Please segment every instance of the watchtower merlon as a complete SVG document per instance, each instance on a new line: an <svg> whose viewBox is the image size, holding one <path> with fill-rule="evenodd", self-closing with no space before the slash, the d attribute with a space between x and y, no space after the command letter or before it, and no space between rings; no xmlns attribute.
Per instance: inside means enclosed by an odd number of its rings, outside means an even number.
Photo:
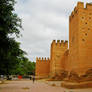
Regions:
<svg viewBox="0 0 92 92"><path fill-rule="evenodd" d="M51 45L51 47L55 46L56 47L62 47L60 48L65 47L69 48L68 47L68 41L67 40L63 41L65 40L56 40L58 41L54 40L53 41Z"/></svg>
<svg viewBox="0 0 92 92"><path fill-rule="evenodd" d="M70 22L71 20L75 15L76 17L76 13L77 15L80 11L78 10L82 10L86 11L87 10L92 11L92 3L86 3L85 7L84 8L84 3L82 2L78 2L76 7L74 8L74 12L73 10L70 16L69 17Z"/></svg>
<svg viewBox="0 0 92 92"><path fill-rule="evenodd" d="M36 57L36 62L49 62L50 60L49 58L43 57L45 58L41 57L43 58L39 57L40 58Z"/></svg>
<svg viewBox="0 0 92 92"><path fill-rule="evenodd" d="M84 3L82 2L78 2L77 4L77 8L81 9L79 8L84 9L91 9L92 11L92 3L86 3L86 7L84 7Z"/></svg>

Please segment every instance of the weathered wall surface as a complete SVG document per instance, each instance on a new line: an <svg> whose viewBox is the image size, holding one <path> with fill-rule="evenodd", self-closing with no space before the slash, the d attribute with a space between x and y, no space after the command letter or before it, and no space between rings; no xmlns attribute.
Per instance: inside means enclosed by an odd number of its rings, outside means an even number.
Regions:
<svg viewBox="0 0 92 92"><path fill-rule="evenodd" d="M61 63L62 61L61 67L62 67L64 71L69 71L70 70L70 66L68 65L70 65L69 56L69 50L68 48L61 59Z"/></svg>
<svg viewBox="0 0 92 92"><path fill-rule="evenodd" d="M84 4L82 2L78 2L77 7L76 6L70 17L69 24L69 44L70 56L71 60L70 61L71 71L75 71L76 72L80 75L85 74L85 73L87 70L92 68L92 4L88 4L87 2L85 9L84 6Z"/></svg>
<svg viewBox="0 0 92 92"><path fill-rule="evenodd" d="M61 74L62 70L67 71L68 71L68 74L72 76L72 74L74 79L75 75L78 79L79 77L76 75L83 75L88 74L92 75L92 4L87 3L85 8L84 9L84 4L82 2L78 2L78 3L74 10L69 17L69 50L68 47L68 41L58 40L57 39L57 43L54 39L51 45L50 58L50 60L45 58L45 60L42 58L41 60L40 58L36 60L36 75L39 76L48 76L50 73L50 76L58 75ZM91 75L90 79L92 77Z"/></svg>
<svg viewBox="0 0 92 92"><path fill-rule="evenodd" d="M48 57L48 59L44 58L46 59L41 58L43 59L39 58L36 58L36 76L41 77L39 78L43 77L44 78L49 76L50 68L50 61Z"/></svg>
<svg viewBox="0 0 92 92"><path fill-rule="evenodd" d="M69 17L69 45L70 57L70 61L69 66L71 66L70 70L68 71L73 71L74 70L75 71L79 66L77 64L79 61L79 40L78 27L79 20L78 19L78 13L77 15L78 11L76 9L76 7Z"/></svg>
<svg viewBox="0 0 92 92"><path fill-rule="evenodd" d="M51 56L50 60L51 58L50 67L50 75L53 76L56 74L57 75L59 75L60 74L62 69L63 69L64 65L63 67L63 61L61 61L61 59L63 56L65 52L68 48L68 41L65 41L65 43L62 39L60 43L60 40L57 40L57 43L54 39L51 45Z"/></svg>

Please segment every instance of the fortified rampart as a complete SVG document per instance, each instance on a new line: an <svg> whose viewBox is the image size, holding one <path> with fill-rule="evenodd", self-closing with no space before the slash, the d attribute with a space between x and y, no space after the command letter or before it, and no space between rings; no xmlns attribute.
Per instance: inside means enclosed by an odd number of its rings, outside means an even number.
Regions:
<svg viewBox="0 0 92 92"><path fill-rule="evenodd" d="M36 75L39 76L44 76L48 75L52 76L64 74L64 73L61 72L63 71L68 73L67 78L71 80L72 79L76 80L77 79L78 81L87 78L92 80L92 4L88 3L87 2L86 7L84 7L84 3L82 2L78 2L77 6L74 9L74 10L69 17L69 50L68 47L68 41L59 40L55 41L54 39L51 45L50 54L50 60L48 59L47 61L45 58L45 60L38 58L36 60Z"/></svg>
<svg viewBox="0 0 92 92"><path fill-rule="evenodd" d="M69 49L67 49L63 55L61 59L62 64L61 65L63 71L69 71L70 69L69 63L70 65L69 56L70 58L69 53Z"/></svg>
<svg viewBox="0 0 92 92"><path fill-rule="evenodd" d="M50 65L50 75L53 76L56 74L57 75L59 75L61 72L64 66L63 65L63 61L62 63L61 59L63 56L65 52L68 48L68 41L60 40L62 41L58 40L57 39L57 43L54 39L51 45L51 53L50 57L51 55L50 60L51 60Z"/></svg>
<svg viewBox="0 0 92 92"><path fill-rule="evenodd" d="M50 68L50 59L45 57L46 58L41 57L43 58L38 57L40 58L37 57L36 60L36 76L38 76L42 78L43 77L48 77L49 76Z"/></svg>
<svg viewBox="0 0 92 92"><path fill-rule="evenodd" d="M78 3L71 15L69 19L69 44L70 58L70 62L71 70L69 71L73 71L75 72L79 75L81 75L85 74L85 73L88 69L92 69L92 4L88 3L87 2L85 9L84 7L84 3L80 2L78 2Z"/></svg>

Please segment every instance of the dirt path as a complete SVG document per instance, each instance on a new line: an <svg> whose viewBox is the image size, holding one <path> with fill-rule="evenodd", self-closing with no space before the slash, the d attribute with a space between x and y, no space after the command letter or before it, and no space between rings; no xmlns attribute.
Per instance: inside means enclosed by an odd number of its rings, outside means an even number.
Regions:
<svg viewBox="0 0 92 92"><path fill-rule="evenodd" d="M51 86L43 82L38 82L36 81L33 85L33 82L31 81L9 81L11 82L7 82L4 84L0 84L0 92L92 92L92 89L88 89L78 90L71 90L65 89L61 87L59 87Z"/></svg>

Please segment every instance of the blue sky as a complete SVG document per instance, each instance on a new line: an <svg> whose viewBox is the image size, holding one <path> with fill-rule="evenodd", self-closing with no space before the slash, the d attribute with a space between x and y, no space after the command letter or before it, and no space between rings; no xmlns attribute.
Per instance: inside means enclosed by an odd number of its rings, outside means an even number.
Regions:
<svg viewBox="0 0 92 92"><path fill-rule="evenodd" d="M28 54L28 56L27 56L31 61L35 61L36 57L49 57L50 55L50 47L52 40L68 40L69 30L69 21L68 23L69 16L79 0L17 0L17 4L15 6L15 11L22 20L22 24L24 31L21 31L21 34L24 36L17 40L21 42L21 48L27 52ZM91 0L80 0L86 3L87 2L91 2Z"/></svg>

